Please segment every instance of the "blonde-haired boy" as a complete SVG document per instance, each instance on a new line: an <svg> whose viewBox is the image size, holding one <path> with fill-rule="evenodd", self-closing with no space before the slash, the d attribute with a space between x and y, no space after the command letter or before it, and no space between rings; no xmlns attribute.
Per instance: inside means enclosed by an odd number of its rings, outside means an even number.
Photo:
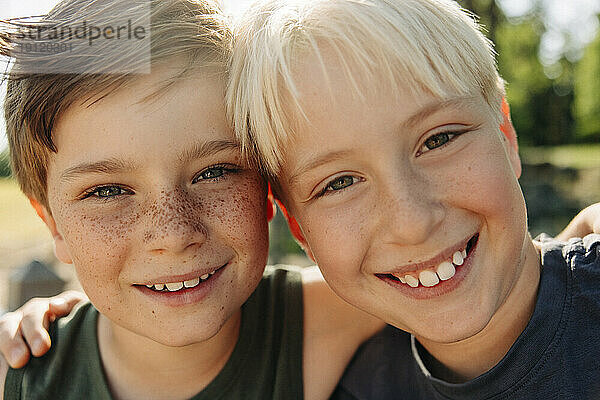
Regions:
<svg viewBox="0 0 600 400"><path fill-rule="evenodd" d="M268 244L267 221L274 206L268 202L266 180L243 160L239 144L226 118L224 101L225 83L231 47L231 33L226 19L212 2L187 0L98 1L64 0L39 23L18 26L26 30L2 34L2 51L15 59L8 77L5 111L11 156L16 179L52 233L59 260L74 265L81 285L91 301L53 327L51 352L19 370L10 369L0 356L0 399L59 399L215 399L219 398L280 399L327 398L355 349L378 326L335 298L322 281L291 268L265 269ZM71 41L68 27L90 27L92 23L107 37L58 56L26 50L45 48L51 37L37 32L66 32L59 45ZM114 45L119 31L113 20L132 17L131 25L147 29L152 40L123 48ZM325 355L320 348L328 347L334 356ZM149 26L140 22L148 12ZM331 335L331 331L345 333L342 338ZM37 41L28 47L24 39Z"/></svg>
<svg viewBox="0 0 600 400"><path fill-rule="evenodd" d="M528 233L525 203L517 180L522 169L513 136L505 136L499 128L504 87L496 68L493 50L471 15L449 0L270 0L256 3L238 24L227 103L240 139L275 183L276 194L300 227L304 248L314 258L332 289L343 299L394 326L381 332L356 355L335 397L356 399L519 398L597 398L600 394L600 351L595 344L600 316L600 236L594 235L567 243L546 241L539 254Z"/></svg>

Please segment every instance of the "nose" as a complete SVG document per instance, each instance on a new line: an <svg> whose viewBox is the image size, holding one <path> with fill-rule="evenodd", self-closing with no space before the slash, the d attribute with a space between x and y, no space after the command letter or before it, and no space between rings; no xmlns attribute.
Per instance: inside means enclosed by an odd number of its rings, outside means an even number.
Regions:
<svg viewBox="0 0 600 400"><path fill-rule="evenodd" d="M386 185L380 196L381 200L378 204L380 224L385 242L402 245L415 245L426 242L440 226L446 214L446 209L439 196L434 183L407 168L392 179L394 180Z"/></svg>
<svg viewBox="0 0 600 400"><path fill-rule="evenodd" d="M191 249L200 247L207 241L208 231L205 225L202 204L198 199L192 199L190 195L182 191L161 192L145 211L146 227L143 240L145 245L149 251L160 254L165 253L182 253Z"/></svg>

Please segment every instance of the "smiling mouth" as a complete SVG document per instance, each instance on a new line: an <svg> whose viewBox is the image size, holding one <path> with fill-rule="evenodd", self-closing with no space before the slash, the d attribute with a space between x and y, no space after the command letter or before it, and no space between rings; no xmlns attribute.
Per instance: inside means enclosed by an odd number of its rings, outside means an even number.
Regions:
<svg viewBox="0 0 600 400"><path fill-rule="evenodd" d="M376 274L379 278L401 283L415 289L420 286L429 288L438 285L440 282L449 280L454 277L457 268L463 265L465 261L470 255L478 240L479 234L475 234L467 243L464 249L459 250L453 253L453 255L436 266L418 271L396 273Z"/></svg>
<svg viewBox="0 0 600 400"><path fill-rule="evenodd" d="M194 288L203 283L210 280L214 274L224 268L228 264L226 264L210 272L194 278L188 280L176 282L171 282L159 283L144 285L133 285L136 286L144 286L151 290L155 292L164 293L180 292L185 290Z"/></svg>

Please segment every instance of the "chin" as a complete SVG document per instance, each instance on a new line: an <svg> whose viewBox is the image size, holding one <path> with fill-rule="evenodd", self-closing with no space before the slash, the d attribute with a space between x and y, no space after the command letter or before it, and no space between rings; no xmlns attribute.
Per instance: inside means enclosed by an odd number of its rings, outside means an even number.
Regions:
<svg viewBox="0 0 600 400"><path fill-rule="evenodd" d="M442 322L433 322L428 327L424 327L417 332L412 333L419 338L438 343L450 344L470 339L484 330L491 320L492 315L479 315L460 316L454 320L448 319Z"/></svg>
<svg viewBox="0 0 600 400"><path fill-rule="evenodd" d="M195 329L186 329L180 326L176 327L172 330L157 332L146 337L162 345L170 347L183 347L208 341L219 333L224 324L219 324L218 326L208 325L204 325L201 329L199 324Z"/></svg>

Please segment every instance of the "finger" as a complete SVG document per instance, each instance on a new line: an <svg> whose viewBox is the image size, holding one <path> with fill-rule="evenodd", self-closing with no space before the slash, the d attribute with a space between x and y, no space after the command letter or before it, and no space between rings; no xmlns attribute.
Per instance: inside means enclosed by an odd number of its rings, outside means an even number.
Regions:
<svg viewBox="0 0 600 400"><path fill-rule="evenodd" d="M18 311L4 314L0 320L0 351L9 364L12 368L21 368L27 363L30 357L30 350L23 339L19 329L22 316L21 312Z"/></svg>
<svg viewBox="0 0 600 400"><path fill-rule="evenodd" d="M29 347L33 355L38 357L46 353L50 347L51 342L50 337L47 331L49 308L49 299L32 299L22 307L22 318L20 327L22 336Z"/></svg>
<svg viewBox="0 0 600 400"><path fill-rule="evenodd" d="M49 299L49 310L48 317L46 322L53 322L57 318L62 317L69 314L72 310L79 302L87 300L87 298L82 292L71 290L73 291L67 291L60 294Z"/></svg>

